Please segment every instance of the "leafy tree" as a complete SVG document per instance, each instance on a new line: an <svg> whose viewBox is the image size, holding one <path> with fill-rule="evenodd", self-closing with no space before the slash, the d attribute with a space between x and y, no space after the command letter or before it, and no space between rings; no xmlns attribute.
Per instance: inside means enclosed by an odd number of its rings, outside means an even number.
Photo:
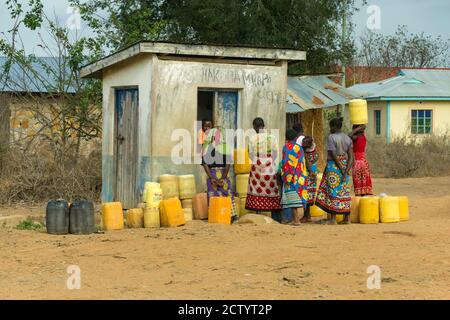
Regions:
<svg viewBox="0 0 450 320"><path fill-rule="evenodd" d="M353 55L353 44L349 36L342 41L341 35L341 21L345 11L349 15L355 9L353 0L249 0L245 1L239 0L193 0L189 1L179 0L173 0L164 2L163 9L167 22L166 29L166 34L169 40L178 41L200 42L218 44L246 45L301 49L307 52L307 62L290 70L294 72L325 72L340 61L347 60Z"/></svg>
<svg viewBox="0 0 450 320"><path fill-rule="evenodd" d="M404 67L423 68L431 68L448 66L450 62L449 50L450 46L449 40L441 37L434 37L421 33L414 34L409 32L405 26L399 26L396 32L392 35L385 35L372 32L368 32L360 38L360 47L357 59L360 64L368 66Z"/></svg>
<svg viewBox="0 0 450 320"><path fill-rule="evenodd" d="M162 0L123 0L119 1L103 0L68 0L71 5L80 9L80 13L83 19L88 25L95 35L92 40L100 47L107 51L116 50L127 46L144 39L149 40L156 40L161 39L161 34L162 30L165 25L165 21L161 16L160 8Z"/></svg>
<svg viewBox="0 0 450 320"><path fill-rule="evenodd" d="M244 45L301 49L307 51L307 61L293 68L291 72L314 72L329 71L336 63L349 59L354 53L354 46L349 35L342 42L341 33L341 23L345 11L348 16L355 10L354 4L356 0L181 0L126 0L120 1L98 0L70 0L71 4L79 7L83 18L94 32L98 43L112 50L122 48L140 40L166 40L180 42L237 45Z"/></svg>

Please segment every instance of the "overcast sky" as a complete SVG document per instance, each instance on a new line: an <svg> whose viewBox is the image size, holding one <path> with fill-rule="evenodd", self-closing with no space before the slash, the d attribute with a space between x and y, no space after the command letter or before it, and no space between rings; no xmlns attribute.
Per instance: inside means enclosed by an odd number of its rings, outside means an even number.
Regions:
<svg viewBox="0 0 450 320"><path fill-rule="evenodd" d="M369 0L368 5L362 6L362 0L357 0L360 11L353 15L352 20L355 24L355 34L356 38L367 30L367 22L369 19L369 25L376 28L376 31L385 34L391 34L396 30L398 25L406 25L409 31L414 32L424 32L427 34L435 36L440 35L446 39L450 38L450 0ZM70 16L70 9L68 13L68 0L43 0L46 13L50 16L56 16L62 25L65 25L67 20ZM22 34L27 53L34 53L37 55L44 55L41 49L35 45L40 42L35 33L27 32ZM12 26L6 7L5 0L0 0L0 32L5 32ZM84 35L88 35L89 31L81 21L81 28L78 32ZM368 6L372 6L371 11L367 13ZM1 37L5 36L1 33Z"/></svg>

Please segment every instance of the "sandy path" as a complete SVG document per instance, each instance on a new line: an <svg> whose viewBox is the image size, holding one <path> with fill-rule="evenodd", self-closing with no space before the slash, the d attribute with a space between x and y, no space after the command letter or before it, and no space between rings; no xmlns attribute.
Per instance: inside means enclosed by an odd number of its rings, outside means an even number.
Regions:
<svg viewBox="0 0 450 320"><path fill-rule="evenodd" d="M450 299L450 177L415 179L375 179L376 191L396 195L408 195L410 199L411 221L393 224L336 226L308 225L297 227L278 225L246 225L224 226L195 221L177 229L133 229L86 236L52 236L41 232L0 229L0 299L30 298L169 299L416 299ZM369 265L379 265L382 273L382 286L380 290L369 290L366 285L367 275L366 270ZM67 267L74 264L81 268L81 290L67 290Z"/></svg>

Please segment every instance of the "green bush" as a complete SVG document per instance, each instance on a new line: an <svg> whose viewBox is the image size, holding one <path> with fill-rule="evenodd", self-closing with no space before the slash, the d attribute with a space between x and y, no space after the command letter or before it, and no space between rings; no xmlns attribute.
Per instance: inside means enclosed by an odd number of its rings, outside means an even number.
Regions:
<svg viewBox="0 0 450 320"><path fill-rule="evenodd" d="M34 222L31 218L27 218L27 219L19 223L15 228L15 229L20 230L39 230L43 228L45 226L38 222Z"/></svg>

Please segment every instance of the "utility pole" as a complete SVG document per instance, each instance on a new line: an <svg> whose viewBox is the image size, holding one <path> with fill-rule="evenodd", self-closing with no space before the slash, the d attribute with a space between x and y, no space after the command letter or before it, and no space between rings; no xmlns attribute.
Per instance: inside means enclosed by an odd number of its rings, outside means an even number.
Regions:
<svg viewBox="0 0 450 320"><path fill-rule="evenodd" d="M346 35L347 15L347 0L344 0L344 4L342 22L341 49L343 49L346 41ZM341 66L341 70L342 74L341 79L341 84L345 89L346 85L346 67L345 60L343 55L343 51L342 50ZM342 113L345 109L345 105L338 105L337 108L337 115L340 117L341 113L340 106L342 109Z"/></svg>

